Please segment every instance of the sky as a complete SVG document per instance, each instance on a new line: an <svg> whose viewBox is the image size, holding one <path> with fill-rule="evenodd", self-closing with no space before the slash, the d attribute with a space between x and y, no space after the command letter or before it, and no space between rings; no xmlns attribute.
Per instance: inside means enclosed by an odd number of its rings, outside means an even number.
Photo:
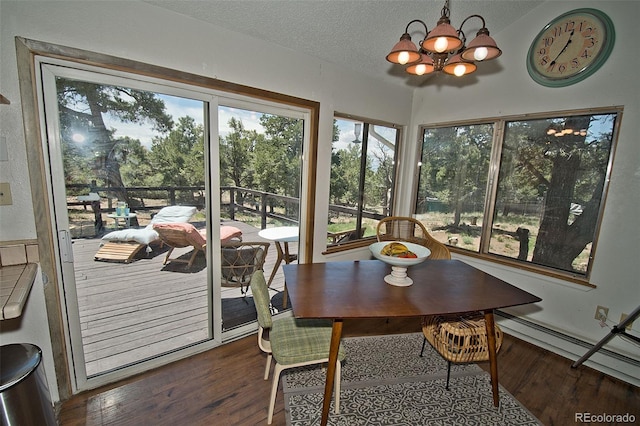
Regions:
<svg viewBox="0 0 640 426"><path fill-rule="evenodd" d="M161 94L157 94L165 103L166 112L173 117L174 122L180 117L191 116L199 124L204 123L203 101ZM258 121L262 114L259 112L223 106L219 106L219 134L224 137L232 131L228 123L232 117L241 120L246 130L254 130L261 134L265 131ZM115 136L120 137L126 136L140 140L145 147L150 148L153 137L161 136L146 123L124 123L109 115L105 115L105 123L109 129L116 129ZM345 149L350 146L356 137L354 130L355 121L340 119L336 121L340 130L339 141L334 143L334 149ZM392 141L396 140L392 129L376 125L376 130ZM357 138L362 141L362 130Z"/></svg>

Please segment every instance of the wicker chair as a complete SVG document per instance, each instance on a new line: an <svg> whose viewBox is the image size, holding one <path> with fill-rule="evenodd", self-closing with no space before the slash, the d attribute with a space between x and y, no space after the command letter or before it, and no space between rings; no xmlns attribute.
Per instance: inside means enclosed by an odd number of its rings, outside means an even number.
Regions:
<svg viewBox="0 0 640 426"><path fill-rule="evenodd" d="M449 390L451 363L468 363L489 360L488 344L485 321L481 313L473 311L473 313L443 316L437 315L423 317L422 328L425 338L420 356L423 356L426 340L448 362L446 385L446 389ZM503 339L503 333L496 323L495 327L496 339L496 352L500 349Z"/></svg>
<svg viewBox="0 0 640 426"><path fill-rule="evenodd" d="M488 348L485 321L480 312L443 316L425 316L422 320L422 329L425 337L420 355L423 356L427 340L434 348L448 363L446 389L449 389L451 363L466 363L488 360ZM431 253L428 259L438 259L447 260L452 258L447 247L432 237L421 222L411 217L392 217L383 218L379 223L377 230L378 241L407 241L422 245L430 249ZM502 343L503 335L500 329L496 324L496 345L498 350Z"/></svg>
<svg viewBox="0 0 640 426"><path fill-rule="evenodd" d="M270 244L267 242L228 242L221 247L222 275L222 286L229 287L239 287L244 298L250 285L251 277L255 271L262 271Z"/></svg>
<svg viewBox="0 0 640 426"><path fill-rule="evenodd" d="M382 219L378 224L376 232L378 241L405 241L422 245L430 249L431 253L428 259L450 259L451 257L449 250L446 246L431 236L421 222L411 217L392 216Z"/></svg>

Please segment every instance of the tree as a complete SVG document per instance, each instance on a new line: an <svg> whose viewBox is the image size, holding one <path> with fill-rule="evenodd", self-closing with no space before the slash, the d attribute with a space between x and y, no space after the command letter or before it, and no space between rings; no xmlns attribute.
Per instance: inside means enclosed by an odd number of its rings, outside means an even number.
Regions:
<svg viewBox="0 0 640 426"><path fill-rule="evenodd" d="M203 126L196 123L193 117L186 116L178 119L178 122L166 137L156 137L152 142L150 158L154 171L162 176L161 184L167 186L204 186L204 151Z"/></svg>
<svg viewBox="0 0 640 426"><path fill-rule="evenodd" d="M524 158L531 176L539 184L547 187L544 212L540 225L532 260L533 262L555 267L569 271L573 270L572 262L593 239L597 221L609 153L611 135L603 135L596 143L592 143L593 149L583 149L586 145L586 136L582 134L569 134L556 141L557 145L550 150L546 140L536 140L539 150L545 150L541 158L548 158L551 163L551 169L548 175L541 173L532 158ZM570 221L571 205L576 199L576 188L589 192L581 194L585 197L585 203L581 213L573 222ZM592 116L579 116L566 119L565 127L575 129L588 129ZM591 163L591 167L584 167L586 163Z"/></svg>
<svg viewBox="0 0 640 426"><path fill-rule="evenodd" d="M474 206L478 204L477 199L483 199L486 186L487 172L491 154L491 125L471 125L432 129L427 129L423 146L419 193L422 199L433 198L445 203L453 213L453 222L449 225L454 228L460 225L462 212L469 206Z"/></svg>
<svg viewBox="0 0 640 426"><path fill-rule="evenodd" d="M532 262L568 271L574 271L574 261L594 239L604 182L610 153L612 133L606 130L599 134L597 129L613 128L605 125L605 121L614 119L614 115L589 115L508 123L505 135L498 189L502 199L511 199L517 203L537 199L542 206ZM581 206L580 212L576 214L572 207ZM568 133L560 132L570 129Z"/></svg>
<svg viewBox="0 0 640 426"><path fill-rule="evenodd" d="M338 150L332 152L331 179L331 184L330 203L352 207L357 206L359 198L359 192L361 156L361 150L360 145L355 144L351 144L345 149Z"/></svg>
<svg viewBox="0 0 640 426"><path fill-rule="evenodd" d="M122 200L129 201L126 192L120 171L120 160L122 151L118 146L124 139L113 139L113 132L105 127L104 114L109 114L126 123L138 123L149 122L156 131L163 133L169 130L172 125L171 116L166 114L164 103L154 93L122 87L98 84L59 78L57 82L57 90L62 142L66 153L72 156L77 152L73 136L81 132L85 134L86 144L83 148L85 157L94 159L92 168L94 175L104 186L113 187L117 197Z"/></svg>
<svg viewBox="0 0 640 426"><path fill-rule="evenodd" d="M233 185L237 187L251 187L253 184L253 169L252 164L254 160L254 153L258 135L256 131L250 131L246 130L241 120L232 117L229 121L229 125L233 130L230 134L225 137L220 137L220 172L222 185Z"/></svg>
<svg viewBox="0 0 640 426"><path fill-rule="evenodd" d="M255 167L256 173L256 183L262 188L273 188L272 191L291 197L299 197L300 191L300 173L303 142L303 120L295 118L266 114L260 116L260 123L264 129L265 139L256 145Z"/></svg>

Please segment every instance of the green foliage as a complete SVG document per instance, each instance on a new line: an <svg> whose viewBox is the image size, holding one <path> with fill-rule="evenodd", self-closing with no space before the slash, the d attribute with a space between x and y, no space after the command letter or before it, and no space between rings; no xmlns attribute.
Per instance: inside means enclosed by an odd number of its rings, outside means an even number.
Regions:
<svg viewBox="0 0 640 426"><path fill-rule="evenodd" d="M162 180L161 185L168 186L204 186L204 153L203 126L196 124L192 117L185 116L178 119L177 125L171 130L167 136L154 138L149 156L150 164L156 177L161 176Z"/></svg>
<svg viewBox="0 0 640 426"><path fill-rule="evenodd" d="M446 204L454 213L453 226L459 225L462 212L471 208L475 209L483 204L491 154L492 130L492 125L472 125L454 127L426 129L424 136L418 196L418 213L427 211L427 199L433 199Z"/></svg>

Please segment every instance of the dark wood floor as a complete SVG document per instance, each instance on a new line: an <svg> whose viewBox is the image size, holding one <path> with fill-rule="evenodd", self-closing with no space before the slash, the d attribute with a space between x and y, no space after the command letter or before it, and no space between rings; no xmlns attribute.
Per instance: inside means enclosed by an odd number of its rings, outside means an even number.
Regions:
<svg viewBox="0 0 640 426"><path fill-rule="evenodd" d="M60 425L249 425L266 424L267 408L271 381L262 380L266 357L257 348L256 336L252 335L234 342L120 382L80 394L62 404L59 415ZM570 367L571 361L510 336L505 337L499 356L499 382L546 425L564 425L575 424L575 413L608 414L633 414L638 422L640 418L640 388L610 377L584 366L574 369ZM419 331L419 321L412 319L398 320L371 320L345 321L343 336L370 335ZM273 425L285 425L283 396L280 389L276 403Z"/></svg>

